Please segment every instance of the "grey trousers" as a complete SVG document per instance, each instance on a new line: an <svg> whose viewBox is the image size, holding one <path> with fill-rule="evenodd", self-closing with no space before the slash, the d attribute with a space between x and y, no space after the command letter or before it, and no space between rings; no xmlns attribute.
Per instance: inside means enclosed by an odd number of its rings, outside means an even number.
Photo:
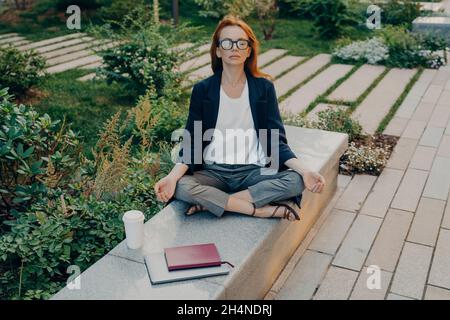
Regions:
<svg viewBox="0 0 450 320"><path fill-rule="evenodd" d="M204 163L203 170L194 171L193 175L185 175L178 180L175 191L174 198L180 200L193 204L198 204L204 207L215 215L221 217L225 211L225 207L231 194L243 190L248 189L255 205L258 208L266 205L272 201L277 201L289 199L302 193L305 187L302 176L294 170L290 169L278 172L275 169L265 168L252 164L236 165L222 164L208 164Z"/></svg>

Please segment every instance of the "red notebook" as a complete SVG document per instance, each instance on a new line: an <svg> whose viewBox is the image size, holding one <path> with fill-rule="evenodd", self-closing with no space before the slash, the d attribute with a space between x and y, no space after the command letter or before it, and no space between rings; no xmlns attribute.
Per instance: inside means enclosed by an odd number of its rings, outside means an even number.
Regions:
<svg viewBox="0 0 450 320"><path fill-rule="evenodd" d="M165 256L168 268L169 271L192 268L205 267L219 266L223 263L227 263L233 266L229 263L225 261L223 262L221 261L220 256L216 247L214 243L206 243L208 244L203 244L165 248L164 250Z"/></svg>

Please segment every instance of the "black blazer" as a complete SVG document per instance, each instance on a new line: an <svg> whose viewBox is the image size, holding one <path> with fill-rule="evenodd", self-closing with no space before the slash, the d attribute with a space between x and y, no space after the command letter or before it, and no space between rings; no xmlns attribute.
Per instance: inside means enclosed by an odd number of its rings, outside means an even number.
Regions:
<svg viewBox="0 0 450 320"><path fill-rule="evenodd" d="M246 67L245 69L248 84L250 105L255 128L258 139L263 147L264 153L272 162L277 155L271 156L271 138L272 133L270 129L279 129L278 133L279 149L276 168L281 172L289 168L284 164L288 159L297 158L288 145L284 127L281 118L276 94L274 86L270 80L263 78L254 77ZM187 139L184 135L179 155L181 162L189 166L188 174L192 175L194 171L201 170L203 161L203 150L211 142L202 140L201 149L199 150L200 145L194 145L194 121L202 121L202 138L205 131L209 129L215 128L218 115L220 95L220 90L222 70L219 70L213 75L195 84L192 90L188 117L185 129L185 133L189 132L192 139ZM183 157L183 150L191 150L191 157ZM194 152L201 158L201 162L194 163ZM259 129L267 129L267 135L260 136ZM270 166L269 162L266 167Z"/></svg>

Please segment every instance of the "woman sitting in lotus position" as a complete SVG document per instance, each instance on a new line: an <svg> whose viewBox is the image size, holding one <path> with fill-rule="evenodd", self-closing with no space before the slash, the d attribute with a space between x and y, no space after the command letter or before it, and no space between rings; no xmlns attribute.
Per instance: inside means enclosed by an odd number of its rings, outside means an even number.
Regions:
<svg viewBox="0 0 450 320"><path fill-rule="evenodd" d="M213 75L195 84L192 91L185 133L190 136L183 139L182 147L179 153L180 159L168 175L157 182L154 187L158 200L166 202L176 199L192 204L185 214L190 215L198 211L208 210L220 218L225 210L263 218L270 217L285 218L289 220L299 220L300 202L304 188L320 194L326 184L323 176L306 167L291 150L287 143L284 127L280 116L275 89L270 76L260 71L257 66L259 43L250 27L242 20L232 16L226 16L219 23L213 35L210 52ZM213 136L209 139L203 138L207 129ZM197 139L201 139L199 143L193 143Z"/></svg>

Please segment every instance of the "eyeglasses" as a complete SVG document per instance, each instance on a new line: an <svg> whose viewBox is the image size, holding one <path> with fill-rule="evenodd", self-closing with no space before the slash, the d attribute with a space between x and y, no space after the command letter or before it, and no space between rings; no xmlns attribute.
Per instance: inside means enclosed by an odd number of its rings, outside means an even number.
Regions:
<svg viewBox="0 0 450 320"><path fill-rule="evenodd" d="M244 50L248 48L250 44L250 41L245 39L239 39L235 41L231 40L233 39L226 38L225 39L219 40L217 44L218 45L219 45L225 50L230 50L233 48L233 44L236 44L236 47L241 50Z"/></svg>

